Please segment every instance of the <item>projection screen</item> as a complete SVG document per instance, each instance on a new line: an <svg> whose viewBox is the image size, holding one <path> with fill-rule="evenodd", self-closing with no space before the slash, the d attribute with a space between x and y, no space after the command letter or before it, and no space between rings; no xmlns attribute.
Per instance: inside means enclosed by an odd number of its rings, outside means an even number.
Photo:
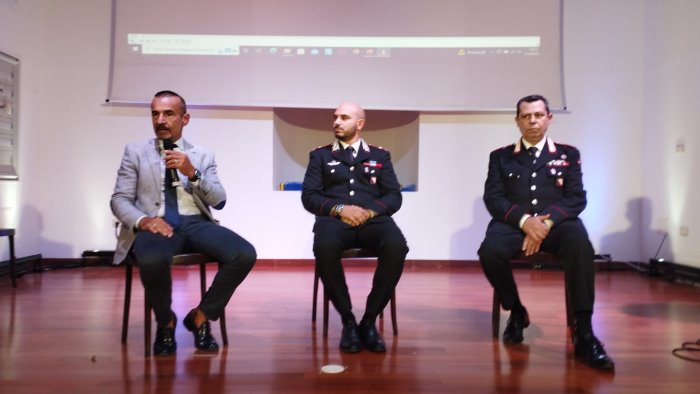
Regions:
<svg viewBox="0 0 700 394"><path fill-rule="evenodd" d="M369 109L435 111L511 111L520 96L536 93L548 96L552 109L565 108L562 72L561 29L562 0L346 0L209 0L205 1L167 0L113 0L113 24L111 74L106 101L112 103L148 103L156 91L166 89L178 91L190 104L199 106L248 107L334 108L341 101L354 100Z"/></svg>

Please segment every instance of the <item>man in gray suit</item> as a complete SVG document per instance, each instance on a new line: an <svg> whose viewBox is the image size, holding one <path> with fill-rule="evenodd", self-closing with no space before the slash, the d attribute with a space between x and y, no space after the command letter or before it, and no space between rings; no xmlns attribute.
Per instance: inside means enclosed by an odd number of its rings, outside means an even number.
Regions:
<svg viewBox="0 0 700 394"><path fill-rule="evenodd" d="M191 144L182 137L182 129L189 121L185 100L173 91L156 92L151 104L151 116L156 138L126 145L111 201L112 212L122 224L114 260L116 264L121 263L130 251L138 263L140 275L146 294L152 305L158 326L153 349L155 355L166 356L176 352L175 331L177 320L172 309L172 281L170 267L174 255L185 251L204 252L221 264L210 288L198 305L188 313L183 322L186 328L193 332L195 347L200 351L216 352L219 346L211 334L209 320L218 320L237 286L244 280L256 261L256 251L250 243L232 231L219 225L210 213L210 208L222 209L226 201L226 193L217 176L217 167L213 152L203 147Z"/></svg>

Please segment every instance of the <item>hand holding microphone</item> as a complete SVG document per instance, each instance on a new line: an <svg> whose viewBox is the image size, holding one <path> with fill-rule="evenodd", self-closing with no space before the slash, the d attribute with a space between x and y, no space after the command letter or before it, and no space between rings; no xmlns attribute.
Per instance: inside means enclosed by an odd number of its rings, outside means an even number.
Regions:
<svg viewBox="0 0 700 394"><path fill-rule="evenodd" d="M174 157L175 150L174 152L175 146L170 138L163 140L161 140L162 144L162 148L165 152L164 159L168 173L170 182L171 182L170 187L174 188L180 185L179 177L177 173L177 167L180 163L178 158Z"/></svg>
<svg viewBox="0 0 700 394"><path fill-rule="evenodd" d="M179 171L190 179L192 179L196 174L196 169L190 161L186 153L182 151L178 151L174 150L177 146L173 143L171 139L158 140L162 151L164 151L164 160L166 167L170 173L169 176L172 180L171 186L174 187L181 185L177 172Z"/></svg>

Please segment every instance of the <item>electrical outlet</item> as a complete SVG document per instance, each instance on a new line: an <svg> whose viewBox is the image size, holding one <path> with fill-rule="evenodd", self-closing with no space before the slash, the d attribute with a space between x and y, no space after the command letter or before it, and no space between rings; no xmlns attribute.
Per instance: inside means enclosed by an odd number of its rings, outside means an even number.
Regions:
<svg viewBox="0 0 700 394"><path fill-rule="evenodd" d="M681 153L685 152L685 144L684 139L680 138L682 139L678 139L676 143L676 147L675 148L677 153Z"/></svg>
<svg viewBox="0 0 700 394"><path fill-rule="evenodd" d="M689 234L689 228L686 226L680 226L680 235L683 236L688 236Z"/></svg>

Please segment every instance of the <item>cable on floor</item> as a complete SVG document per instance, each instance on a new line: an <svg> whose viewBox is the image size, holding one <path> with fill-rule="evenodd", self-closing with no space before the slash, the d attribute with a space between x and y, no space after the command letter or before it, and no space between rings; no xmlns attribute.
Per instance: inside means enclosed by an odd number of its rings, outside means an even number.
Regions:
<svg viewBox="0 0 700 394"><path fill-rule="evenodd" d="M682 344L682 347L673 349L672 352L673 355L684 360L695 362L700 362L700 338L695 342L686 342Z"/></svg>

